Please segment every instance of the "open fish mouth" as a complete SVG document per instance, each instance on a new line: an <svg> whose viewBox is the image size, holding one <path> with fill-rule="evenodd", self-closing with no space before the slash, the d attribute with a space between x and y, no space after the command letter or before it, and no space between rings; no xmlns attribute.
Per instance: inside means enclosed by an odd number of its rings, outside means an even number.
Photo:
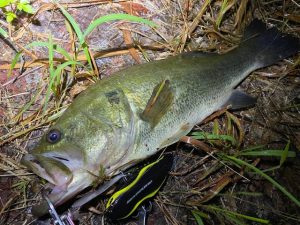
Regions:
<svg viewBox="0 0 300 225"><path fill-rule="evenodd" d="M64 203L89 186L96 178L85 170L81 169L74 170L74 169L67 166L69 162L62 158L56 159L48 157L42 155L32 154L26 154L22 159L22 163L39 176L48 181L49 182L46 186L47 191L47 196L54 205L58 206ZM40 204L32 207L32 212L35 216L39 217L45 215L48 211L48 206L44 201ZM64 160L66 163L64 164Z"/></svg>
<svg viewBox="0 0 300 225"><path fill-rule="evenodd" d="M22 160L22 164L26 165L29 168L35 173L39 176L46 180L53 185L57 189L59 189L63 191L67 189L68 186L71 182L73 178L73 175L71 170L65 164L60 161L64 160L68 161L67 160L62 158L57 159L46 157L42 155L38 155L28 154L24 156Z"/></svg>
<svg viewBox="0 0 300 225"><path fill-rule="evenodd" d="M71 182L72 183L69 183L66 190L62 190L59 186L57 186L50 184L47 187L51 189L47 196L54 206L58 206L61 205L71 199L76 195L91 185L92 182L94 181L95 177L85 171L81 170L82 171L76 171ZM36 217L41 217L48 213L49 212L49 208L48 204L44 198L39 204L32 206L31 213Z"/></svg>

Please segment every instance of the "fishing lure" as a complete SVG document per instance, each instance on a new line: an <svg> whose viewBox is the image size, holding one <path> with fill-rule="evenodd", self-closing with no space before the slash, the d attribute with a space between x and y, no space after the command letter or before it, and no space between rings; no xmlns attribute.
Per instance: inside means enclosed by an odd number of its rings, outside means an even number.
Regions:
<svg viewBox="0 0 300 225"><path fill-rule="evenodd" d="M124 219L128 217L146 200L154 196L159 190L163 184L167 177L170 170L171 170L173 163L173 157L171 154L167 154L154 162L142 168L133 182L121 189L111 196L106 206L106 216L113 220L117 220Z"/></svg>

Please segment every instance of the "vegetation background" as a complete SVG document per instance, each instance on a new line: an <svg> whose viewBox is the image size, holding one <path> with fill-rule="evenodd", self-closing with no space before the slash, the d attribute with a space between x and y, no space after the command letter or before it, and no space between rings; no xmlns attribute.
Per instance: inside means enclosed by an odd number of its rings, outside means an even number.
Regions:
<svg viewBox="0 0 300 225"><path fill-rule="evenodd" d="M0 2L0 183L0 224L34 224L37 220L30 215L30 207L39 201L44 183L19 163L24 154L32 149L45 130L60 115L79 93L98 80L106 77L123 68L136 64L159 59L193 50L224 53L238 45L243 30L250 21L256 18L263 20L269 26L275 26L284 32L300 37L300 4L293 0L252 1L226 0L160 0L108 1L102 0L58 1L36 0L32 1L20 0L5 0ZM221 110L194 128L190 138L184 137L181 142L168 148L176 157L176 165L163 189L154 200L153 210L148 219L148 224L294 224L300 223L300 190L299 186L300 164L299 156L300 144L300 89L299 64L299 54L275 65L255 72L238 87L259 98L255 108L235 113ZM104 197L81 213L79 224L103 224L103 214L107 198ZM124 223L132 224L137 221L132 218Z"/></svg>

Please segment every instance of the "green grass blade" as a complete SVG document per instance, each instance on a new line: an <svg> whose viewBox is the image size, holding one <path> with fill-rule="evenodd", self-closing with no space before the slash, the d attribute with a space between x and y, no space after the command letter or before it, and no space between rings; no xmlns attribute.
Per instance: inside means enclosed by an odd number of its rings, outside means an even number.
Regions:
<svg viewBox="0 0 300 225"><path fill-rule="evenodd" d="M245 220L241 220L241 219L237 217L232 215L228 215L226 219L232 223L229 224L242 225L248 225L243 221Z"/></svg>
<svg viewBox="0 0 300 225"><path fill-rule="evenodd" d="M223 0L221 6L221 8L216 20L216 24L219 29L219 27L221 22L224 15L228 0Z"/></svg>
<svg viewBox="0 0 300 225"><path fill-rule="evenodd" d="M63 69L64 68L70 65L82 65L81 63L74 61L68 61L58 66L56 70L54 72L52 76L50 76L50 81L45 97L45 101L43 109L44 113L46 111L48 104L51 92L51 90L57 77L61 74L60 73Z"/></svg>
<svg viewBox="0 0 300 225"><path fill-rule="evenodd" d="M78 24L72 16L65 10L63 6L62 6L58 3L56 2L57 5L61 11L64 16L66 17L73 28L78 38L81 45L85 44L84 43L84 37L82 32Z"/></svg>
<svg viewBox="0 0 300 225"><path fill-rule="evenodd" d="M214 120L213 125L214 123L213 128L213 134L219 135L219 125L218 120Z"/></svg>
<svg viewBox="0 0 300 225"><path fill-rule="evenodd" d="M68 60L72 60L72 56L63 48L59 47L61 46L55 45L54 51L58 52L59 53L65 57L67 61Z"/></svg>
<svg viewBox="0 0 300 225"><path fill-rule="evenodd" d="M31 100L25 104L14 118L15 121L18 121L25 111L27 111L33 104L41 94L43 90L43 88L40 88L40 84L39 83L39 88L38 88L39 90L35 92L34 97L33 95L33 99L32 97Z"/></svg>
<svg viewBox="0 0 300 225"><path fill-rule="evenodd" d="M110 15L103 16L97 19L90 24L84 33L82 38L81 43L84 49L84 53L91 68L93 68L92 65L91 58L86 44L84 44L85 42L85 38L99 25L103 23L115 20L124 20L142 23L146 24L150 26L154 26L156 25L152 22L148 20L135 16L127 14L108 14Z"/></svg>
<svg viewBox="0 0 300 225"><path fill-rule="evenodd" d="M88 50L88 46L85 42L85 37L82 32L78 24L72 16L58 3L56 3L59 8L63 14L67 19L71 25L74 30L79 41L84 51L84 53L89 64L92 69L93 67L93 66L90 54Z"/></svg>
<svg viewBox="0 0 300 225"><path fill-rule="evenodd" d="M49 38L48 54L49 64L49 69L50 77L51 79L54 75L54 61L53 63L54 55L54 49L52 36L50 33Z"/></svg>
<svg viewBox="0 0 300 225"><path fill-rule="evenodd" d="M244 152L245 150L245 152L250 151L262 149L266 146L264 145L255 145L257 146L252 146L245 149L240 152Z"/></svg>
<svg viewBox="0 0 300 225"><path fill-rule="evenodd" d="M47 122L50 122L55 120L61 116L65 111L68 107L70 105L66 105L62 106L59 110L59 111L52 115L47 118Z"/></svg>
<svg viewBox="0 0 300 225"><path fill-rule="evenodd" d="M243 151L238 154L238 155L247 156L262 157L260 156L277 157L282 157L283 153L285 156L285 160L288 157L296 157L296 153L292 151L289 151L285 152L282 150L263 150L261 151Z"/></svg>
<svg viewBox="0 0 300 225"><path fill-rule="evenodd" d="M91 69L93 68L92 60L90 54L90 53L87 46L84 44L83 47L84 53L88 63L89 64Z"/></svg>
<svg viewBox="0 0 300 225"><path fill-rule="evenodd" d="M82 63L75 61L68 61L58 66L54 73L54 77L55 77L59 76L62 70L66 67L71 65L75 65L84 66Z"/></svg>
<svg viewBox="0 0 300 225"><path fill-rule="evenodd" d="M0 26L0 34L5 38L7 38L9 36L7 32L2 28Z"/></svg>
<svg viewBox="0 0 300 225"><path fill-rule="evenodd" d="M206 206L208 209L213 210L217 212L221 212L225 214L242 218L252 221L264 224L269 224L269 220L267 220L259 218L246 215L242 214L227 210L211 205Z"/></svg>
<svg viewBox="0 0 300 225"><path fill-rule="evenodd" d="M21 57L22 53L22 51L21 51L17 53L14 57L10 65L10 68L7 75L8 79L12 74L12 72L15 66Z"/></svg>
<svg viewBox="0 0 300 225"><path fill-rule="evenodd" d="M242 192L227 193L221 194L223 193L218 194L218 196L237 196L239 195L244 196L248 196L259 197L263 196L263 193L259 192L244 192L240 191Z"/></svg>
<svg viewBox="0 0 300 225"><path fill-rule="evenodd" d="M269 176L263 172L259 169L252 165L246 162L235 157L229 156L225 156L229 159L238 164L243 166L247 166L250 169L254 171L258 174L263 177L270 182L284 194L293 202L299 207L300 207L300 201L296 198L290 193L282 186Z"/></svg>
<svg viewBox="0 0 300 225"><path fill-rule="evenodd" d="M227 141L234 145L236 144L236 142L235 138L229 135L212 134L203 132L192 132L191 135L194 138L200 140L216 140Z"/></svg>
<svg viewBox="0 0 300 225"><path fill-rule="evenodd" d="M285 147L283 151L281 156L280 163L279 165L281 166L286 160L289 154L290 142L289 140ZM296 157L295 151L294 154L295 156L293 157Z"/></svg>
<svg viewBox="0 0 300 225"><path fill-rule="evenodd" d="M58 86L60 83L60 75L63 69L68 66L73 65L78 65L83 66L83 64L79 62L73 61L68 61L58 66L54 72L54 79L56 80L55 85L56 86Z"/></svg>
<svg viewBox="0 0 300 225"><path fill-rule="evenodd" d="M276 170L280 168L280 165L278 165L273 167L272 167L262 170L262 172L267 173L267 172Z"/></svg>
<svg viewBox="0 0 300 225"><path fill-rule="evenodd" d="M202 217L204 218L208 218L208 215L204 214L204 213L197 210L192 210L191 212L195 219L198 225L204 225L204 223L202 219Z"/></svg>
<svg viewBox="0 0 300 225"><path fill-rule="evenodd" d="M63 56L68 60L72 60L72 58L70 54L64 49L57 45L56 44L53 48L53 50L59 53ZM47 42L35 41L33 42L29 43L31 44L26 45L26 48L39 47L47 47L48 49L50 48L50 44Z"/></svg>
<svg viewBox="0 0 300 225"><path fill-rule="evenodd" d="M98 25L99 25L103 23L115 20L124 20L141 23L148 25L151 27L156 27L157 25L151 21L148 20L143 18L127 14L110 14L101 17L92 22L85 31L83 35L85 39Z"/></svg>

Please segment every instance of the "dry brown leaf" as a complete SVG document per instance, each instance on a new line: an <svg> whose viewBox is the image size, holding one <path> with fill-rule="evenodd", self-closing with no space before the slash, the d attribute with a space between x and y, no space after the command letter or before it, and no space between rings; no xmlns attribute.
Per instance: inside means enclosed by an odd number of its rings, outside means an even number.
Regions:
<svg viewBox="0 0 300 225"><path fill-rule="evenodd" d="M149 11L149 10L141 4L139 3L131 2L132 1L128 2L121 2L119 3L123 8L126 13L133 15L138 16L142 14L150 12Z"/></svg>
<svg viewBox="0 0 300 225"><path fill-rule="evenodd" d="M130 47L129 48L129 52L135 61L139 64L141 63L141 60L139 55L137 51L134 47L132 47L134 43L133 42L131 36L131 32L129 30L123 29L122 28L123 38L124 36L124 41L127 46L132 46Z"/></svg>

